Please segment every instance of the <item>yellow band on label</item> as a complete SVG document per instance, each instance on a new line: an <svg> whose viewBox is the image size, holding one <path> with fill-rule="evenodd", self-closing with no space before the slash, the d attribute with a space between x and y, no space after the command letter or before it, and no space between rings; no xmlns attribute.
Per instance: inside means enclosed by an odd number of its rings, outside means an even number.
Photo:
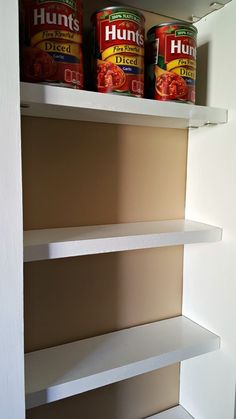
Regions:
<svg viewBox="0 0 236 419"><path fill-rule="evenodd" d="M196 61L189 59L177 59L172 61L167 64L167 71L169 71L177 67L184 67L182 66L192 67L194 70L196 67Z"/></svg>
<svg viewBox="0 0 236 419"><path fill-rule="evenodd" d="M54 41L60 40L67 41L72 42L70 43L82 44L82 37L80 34L76 34L71 32L58 30L47 30L39 32L32 37L31 42L31 46L37 46L37 44L43 41L49 40Z"/></svg>
<svg viewBox="0 0 236 419"><path fill-rule="evenodd" d="M44 41L37 45L40 49L46 52L51 53L60 53L74 56L80 58L81 54L80 48L82 48L78 45L73 43L66 43L64 44L60 42L59 43L52 41Z"/></svg>
<svg viewBox="0 0 236 419"><path fill-rule="evenodd" d="M177 67L172 70L173 73L177 74L182 77L186 77L190 78L194 80L196 80L196 71L185 67Z"/></svg>
<svg viewBox="0 0 236 419"><path fill-rule="evenodd" d="M136 67L142 69L144 66L144 58L142 57L137 56L137 57L132 56L120 55L117 54L117 55L110 56L108 60L106 60L110 62L117 65L130 66Z"/></svg>
<svg viewBox="0 0 236 419"><path fill-rule="evenodd" d="M139 46L127 45L115 45L111 47L110 47L103 51L102 56L102 60L106 60L109 57L115 54L130 53L135 54L139 56L144 56L144 48L138 47Z"/></svg>

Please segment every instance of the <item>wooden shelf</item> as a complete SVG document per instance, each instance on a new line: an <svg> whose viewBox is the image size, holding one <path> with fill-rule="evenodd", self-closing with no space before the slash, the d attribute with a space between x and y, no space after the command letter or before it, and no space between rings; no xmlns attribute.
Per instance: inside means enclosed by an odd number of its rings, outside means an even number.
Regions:
<svg viewBox="0 0 236 419"><path fill-rule="evenodd" d="M179 103L165 102L114 95L83 91L66 88L26 83L21 83L21 109L22 115L63 119L89 121L96 122L122 124L157 127L172 128L177 128L200 127L205 125L227 123L227 111L223 109L213 108Z"/></svg>
<svg viewBox="0 0 236 419"><path fill-rule="evenodd" d="M103 335L68 344L30 353L25 355L26 381L26 397L27 409L68 397L129 378L167 366L193 357L219 349L220 342L219 337L203 328L185 317L178 317Z"/></svg>
<svg viewBox="0 0 236 419"><path fill-rule="evenodd" d="M147 418L145 419L194 419L182 406L179 406L169 409L168 410L155 415Z"/></svg>
<svg viewBox="0 0 236 419"><path fill-rule="evenodd" d="M207 0L167 0L158 0L158 2L155 0L124 0L119 2L133 7L159 14L165 16L189 22L195 21L199 20L208 14L218 10L231 1L232 0L221 0L217 3Z"/></svg>
<svg viewBox="0 0 236 419"><path fill-rule="evenodd" d="M168 220L170 221L147 222L128 223L120 224L104 225L42 230L32 230L24 232L24 262L53 259L103 253L168 246L181 245L195 243L220 241L222 237L222 232L221 228L187 220Z"/></svg>

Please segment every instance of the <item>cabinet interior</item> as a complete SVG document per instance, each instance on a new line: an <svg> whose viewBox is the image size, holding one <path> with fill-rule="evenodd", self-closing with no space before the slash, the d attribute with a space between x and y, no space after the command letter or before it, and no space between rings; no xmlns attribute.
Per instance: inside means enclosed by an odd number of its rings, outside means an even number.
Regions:
<svg viewBox="0 0 236 419"><path fill-rule="evenodd" d="M187 131L64 121L27 117L22 120L23 177L24 193L24 224L26 230L34 229L125 222L184 218L187 141ZM29 263L25 263L25 347L27 352L61 344L112 331L175 316L181 314L183 248L180 246L107 254ZM83 418L133 418L144 417L178 403L179 369L177 365L101 389L67 400L36 408L28 412L28 418L36 418L42 415L65 418L76 413L77 408L83 412ZM97 412L97 397L101 411ZM109 409L107 399L111 399Z"/></svg>
<svg viewBox="0 0 236 419"><path fill-rule="evenodd" d="M187 130L178 130L93 123L24 117L22 121L22 141L24 230L114 223L184 218L187 147ZM25 263L25 348L26 352L66 343L112 331L176 316L181 314L183 261L183 247L173 247L106 254L39 262ZM55 403L28 410L27 419L63 419L80 417L84 419L141 419L179 403L179 364ZM85 7L85 23L92 11L112 3L96 1ZM147 28L164 19L155 15L147 13Z"/></svg>

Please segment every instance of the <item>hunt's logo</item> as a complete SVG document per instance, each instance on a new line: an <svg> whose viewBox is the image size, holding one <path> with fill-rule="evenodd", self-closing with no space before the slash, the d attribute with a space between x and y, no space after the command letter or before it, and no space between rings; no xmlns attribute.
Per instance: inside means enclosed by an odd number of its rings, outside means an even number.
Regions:
<svg viewBox="0 0 236 419"><path fill-rule="evenodd" d="M69 28L72 31L76 32L80 32L80 23L78 19L74 18L72 13L69 15L53 12L48 12L45 8L41 8L39 9L34 9L33 14L33 25L35 26L48 25L53 25L60 26L65 28Z"/></svg>
<svg viewBox="0 0 236 419"><path fill-rule="evenodd" d="M175 35L170 35L166 37L165 59L166 63L172 60L180 57L189 58L193 58L196 60L197 53L196 42L193 38L187 37L175 37Z"/></svg>
<svg viewBox="0 0 236 419"><path fill-rule="evenodd" d="M104 28L104 41L110 43L108 42L115 41L127 41L128 43L132 43L137 45L140 47L144 47L144 35L138 30L122 29L117 27L117 25L113 24L111 25L106 25Z"/></svg>

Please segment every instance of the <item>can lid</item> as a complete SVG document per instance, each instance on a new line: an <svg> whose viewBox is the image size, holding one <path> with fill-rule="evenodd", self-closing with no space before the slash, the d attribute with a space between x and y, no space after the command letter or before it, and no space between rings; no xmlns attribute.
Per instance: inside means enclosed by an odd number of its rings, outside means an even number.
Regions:
<svg viewBox="0 0 236 419"><path fill-rule="evenodd" d="M166 26L176 26L174 25L180 26L183 28L188 28L193 30L196 34L198 33L198 29L192 24L184 21L174 21L172 22L166 22L159 24L156 25L150 28L147 33L147 37L149 37L154 30L158 28L160 28Z"/></svg>
<svg viewBox="0 0 236 419"><path fill-rule="evenodd" d="M99 9L92 14L91 19L92 21L96 15L101 12L110 11L118 12L119 11L127 12L131 13L131 12L137 15L145 22L145 17L141 12L130 7L124 6L125 7L119 6L110 6L112 7L107 7Z"/></svg>

